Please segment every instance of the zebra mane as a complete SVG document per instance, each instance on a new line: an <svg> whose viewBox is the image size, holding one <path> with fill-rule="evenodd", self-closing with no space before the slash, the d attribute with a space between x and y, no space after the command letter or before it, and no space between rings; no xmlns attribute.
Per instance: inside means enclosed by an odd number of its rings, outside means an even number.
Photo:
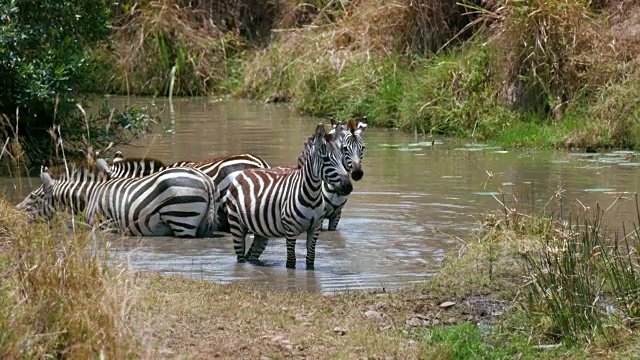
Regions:
<svg viewBox="0 0 640 360"><path fill-rule="evenodd" d="M300 169L303 167L311 149L313 144L313 142L315 139L315 134L311 134L308 138L305 139L303 144L303 148L297 160L297 164L295 168Z"/></svg>
<svg viewBox="0 0 640 360"><path fill-rule="evenodd" d="M115 165L117 164L118 166L130 164L142 164L146 165L153 164L157 167L166 167L167 165L162 161L158 159L146 157L147 158L135 157L127 157L120 160L113 164Z"/></svg>
<svg viewBox="0 0 640 360"><path fill-rule="evenodd" d="M95 164L71 164L68 175L65 166L59 166L48 170L48 173L54 177L59 181L82 181L86 180L99 181L108 180L108 174L107 174Z"/></svg>

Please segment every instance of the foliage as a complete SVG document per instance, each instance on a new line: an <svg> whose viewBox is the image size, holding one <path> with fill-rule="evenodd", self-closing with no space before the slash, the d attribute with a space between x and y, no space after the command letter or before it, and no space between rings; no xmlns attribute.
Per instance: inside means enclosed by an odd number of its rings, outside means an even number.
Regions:
<svg viewBox="0 0 640 360"><path fill-rule="evenodd" d="M595 335L599 335L612 344L618 341L617 332L622 331L620 325L611 325L616 321L627 326L634 326L640 319L640 295L637 290L640 286L640 256L638 255L639 229L635 228L621 239L617 237L608 238L606 232L601 223L604 212L598 208L592 220L579 221L574 219L556 224L556 236L546 238L545 247L537 251L525 252L524 256L530 278L529 297L530 310L534 316L539 316L546 319L550 325L547 331L555 338L571 341L584 339L593 340Z"/></svg>
<svg viewBox="0 0 640 360"><path fill-rule="evenodd" d="M82 92L91 87L94 80L92 75L93 59L87 55L87 50L105 41L109 34L109 4L103 0L73 1L41 0L37 1L3 0L0 4L0 113L3 118L2 129L7 136L15 139L20 136L19 144L15 141L14 154L18 156L24 151L29 160L39 163L53 154L55 144L50 135L58 124L73 143L83 138L78 133L92 137L104 123L84 115L81 96Z"/></svg>

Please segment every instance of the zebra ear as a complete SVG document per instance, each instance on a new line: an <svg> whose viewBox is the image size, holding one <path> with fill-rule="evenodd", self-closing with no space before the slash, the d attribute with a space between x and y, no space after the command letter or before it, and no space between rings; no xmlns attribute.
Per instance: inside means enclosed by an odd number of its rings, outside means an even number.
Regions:
<svg viewBox="0 0 640 360"><path fill-rule="evenodd" d="M52 190L54 184L54 180L51 177L46 166L42 166L41 169L40 177L43 183L43 188L45 192L48 192Z"/></svg>
<svg viewBox="0 0 640 360"><path fill-rule="evenodd" d="M367 120L368 122L367 116L363 116L358 122L357 127L355 131L356 134L360 134L365 131L368 125Z"/></svg>
<svg viewBox="0 0 640 360"><path fill-rule="evenodd" d="M106 161L105 159L101 158L97 160L96 163L99 169L105 172L105 173L109 173L109 166Z"/></svg>
<svg viewBox="0 0 640 360"><path fill-rule="evenodd" d="M323 124L318 124L315 130L315 140L316 142L320 142L325 136L326 134L325 129Z"/></svg>
<svg viewBox="0 0 640 360"><path fill-rule="evenodd" d="M336 141L342 134L343 129L343 125L339 122L338 122L329 134L329 135L327 138L328 141Z"/></svg>
<svg viewBox="0 0 640 360"><path fill-rule="evenodd" d="M353 134L356 130L356 120L353 118L347 122L347 129Z"/></svg>
<svg viewBox="0 0 640 360"><path fill-rule="evenodd" d="M120 161L122 161L124 158L123 153L120 151L116 151L112 160L113 163Z"/></svg>

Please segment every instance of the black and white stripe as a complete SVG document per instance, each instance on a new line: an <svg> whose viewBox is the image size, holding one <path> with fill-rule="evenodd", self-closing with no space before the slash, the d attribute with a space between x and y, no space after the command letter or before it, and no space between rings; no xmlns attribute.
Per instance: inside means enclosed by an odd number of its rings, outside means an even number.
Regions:
<svg viewBox="0 0 640 360"><path fill-rule="evenodd" d="M350 173L353 180L358 181L363 177L364 173L362 169L361 161L364 155L364 151L365 147L363 142L362 135L367 126L367 118L363 117L357 120L353 118L349 120L341 132L340 137L341 146L343 154L344 166ZM348 199L348 195L341 194L329 183L323 182L322 192L325 203L325 218L328 219L328 230L332 231L336 230L343 209ZM339 124L332 119L332 132L336 131L336 128Z"/></svg>
<svg viewBox="0 0 640 360"><path fill-rule="evenodd" d="M78 214L86 210L87 222L92 225L97 216L108 220L119 229L132 235L149 236L205 237L212 235L216 227L215 215L219 204L215 202L217 190L212 180L199 170L188 168L168 169L146 177L131 179L110 179L102 169L93 167L74 168L68 176L64 175L57 180L52 178L47 169L43 167L40 174L43 184L18 205L18 209L24 210L38 217L50 218L56 211L69 211ZM105 161L99 158L98 165Z"/></svg>
<svg viewBox="0 0 640 360"><path fill-rule="evenodd" d="M264 160L259 157L252 154L244 154L230 155L200 162L186 161L178 162L168 165L159 160L150 158L125 158L119 150L114 157L108 171L110 178L131 178L149 175L168 168L185 167L195 168L203 172L212 178L218 190L219 195L215 202L222 204L219 208L217 217L218 231L228 232L229 230L227 219L225 201L225 197L229 186L240 171L255 168L270 168L269 164Z"/></svg>
<svg viewBox="0 0 640 360"><path fill-rule="evenodd" d="M313 136L306 140L303 152L296 168L250 169L241 172L229 187L226 200L230 230L234 239L234 247L238 261L257 260L267 244L268 238L286 237L287 251L286 267L295 268L295 247L296 237L304 231L307 235L307 249L306 262L307 268L313 268L315 257L315 247L325 210L321 187L324 180L346 195L351 192L352 186L348 172L344 167L339 139L341 125L334 134L326 134L323 125L318 125ZM245 238L248 232L254 232L254 241L249 251L245 253Z"/></svg>

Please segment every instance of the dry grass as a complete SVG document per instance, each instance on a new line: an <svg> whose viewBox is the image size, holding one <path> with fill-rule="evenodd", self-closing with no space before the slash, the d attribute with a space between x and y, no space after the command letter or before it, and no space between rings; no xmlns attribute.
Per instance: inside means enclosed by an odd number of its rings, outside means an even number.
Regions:
<svg viewBox="0 0 640 360"><path fill-rule="evenodd" d="M108 268L103 264L106 258L103 244L87 231L78 230L75 235L66 227L66 221L55 221L51 228L43 223L31 224L3 198L0 202L0 301L0 352L3 358L36 358L51 357L86 358L100 354L113 358L121 358L138 353L135 339L126 321L130 302L134 301L127 282L127 275L115 267Z"/></svg>
<svg viewBox="0 0 640 360"><path fill-rule="evenodd" d="M168 89L170 72L173 66L177 68L174 95L201 95L218 86L229 76L228 59L233 53L244 46L238 32L228 31L210 20L210 13L201 7L190 6L189 3L177 0L160 0L129 3L128 10L118 17L118 25L114 30L115 50L112 55L116 71L112 78L113 86L123 92L135 94L152 94L160 90L161 94L165 95Z"/></svg>
<svg viewBox="0 0 640 360"><path fill-rule="evenodd" d="M580 91L602 85L620 73L618 62L628 57L628 53L616 46L611 31L602 18L592 12L588 3L580 0L536 0L527 2L508 0L503 0L494 3L495 11L483 11L483 16L494 22L494 35L491 44L501 51L500 67L505 70L502 82L506 86L503 92L511 103L526 110L549 106L557 112Z"/></svg>
<svg viewBox="0 0 640 360"><path fill-rule="evenodd" d="M274 30L276 36L269 47L257 53L244 67L244 83L237 96L262 97L278 94L286 98L291 97L299 99L313 87L319 84L333 86L330 82L342 75L344 71L358 64L367 63L371 69L358 80L363 87L369 83L367 77L376 76L375 60L381 57L393 57L400 54L426 53L436 51L470 21L462 15L462 8L450 0L432 1L386 0L381 2L373 0L360 0L337 6L327 6L313 17L311 25L301 28L287 28ZM296 21L284 20L280 24L289 25Z"/></svg>

